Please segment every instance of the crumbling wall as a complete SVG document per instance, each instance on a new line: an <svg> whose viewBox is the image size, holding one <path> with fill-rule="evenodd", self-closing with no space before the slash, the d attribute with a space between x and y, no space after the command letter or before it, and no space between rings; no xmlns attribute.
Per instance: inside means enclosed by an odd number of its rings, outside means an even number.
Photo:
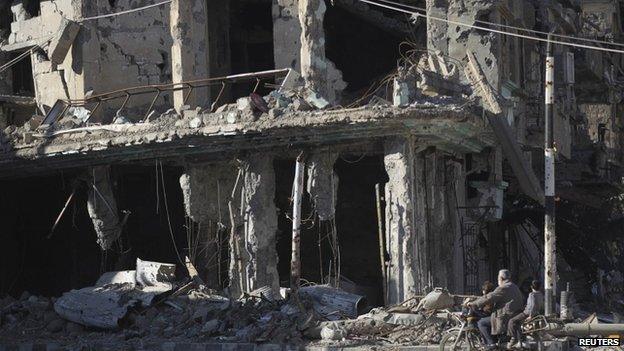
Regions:
<svg viewBox="0 0 624 351"><path fill-rule="evenodd" d="M169 28L169 4L118 16L90 21L93 39L97 42L97 67L84 73L94 77L98 77L98 81L92 81L88 89L94 89L97 94L118 89L140 85L147 85L171 82L171 52L172 40ZM138 6L136 1L126 0L116 0L113 8L108 0L97 0L90 11L90 15L94 16L127 10ZM131 99L129 107L148 104L153 97L148 95ZM161 104L170 98L166 94L156 104ZM111 108L122 102L117 101Z"/></svg>
<svg viewBox="0 0 624 351"><path fill-rule="evenodd" d="M386 235L387 247L390 257L388 272L388 303L396 303L415 295L425 293L435 287L444 287L453 290L463 288L463 280L454 277L462 271L463 256L460 250L461 222L462 215L458 208L464 201L465 193L462 184L466 181L462 164L447 157L439 150L414 151L417 145L412 139L401 137L385 141L384 161L389 180L385 188L386 212Z"/></svg>
<svg viewBox="0 0 624 351"><path fill-rule="evenodd" d="M241 195L242 216L235 230L235 237L231 237L230 256L230 292L231 296L237 296L244 291L248 292L267 285L275 292L279 291L279 277L277 269L276 233L277 229L277 209L274 202L275 192L275 174L273 166L273 155L264 153L250 155L241 161L240 167L243 171Z"/></svg>
<svg viewBox="0 0 624 351"><path fill-rule="evenodd" d="M205 78L208 74L207 31L206 2L201 0L175 0L171 3L170 18L170 30L173 41L171 49L172 73L173 82L177 83ZM199 106L208 106L207 95L208 88L196 88L190 96L183 90L173 91L174 106L179 112L186 103L192 107Z"/></svg>
<svg viewBox="0 0 624 351"><path fill-rule="evenodd" d="M172 39L169 30L169 6L159 6L150 9L108 18L89 20L81 23L80 30L71 50L61 65L55 66L43 55L34 55L33 60L33 70L37 98L40 106L52 106L57 99L81 98L89 91L93 90L95 94L133 86L171 82L171 49ZM12 31L8 43L11 50L30 45L43 43L59 31L64 17L78 21L83 18L119 12L137 7L137 2L129 0L117 0L112 7L111 2L104 0L76 2L68 0L41 1L41 15L11 23ZM134 98L128 103L129 107L141 105L151 102L152 96L145 96L140 98ZM205 45L198 45L193 48L198 52L205 52ZM110 106L118 106L122 101L117 101Z"/></svg>
<svg viewBox="0 0 624 351"><path fill-rule="evenodd" d="M422 291L428 279L426 275L427 269L425 257L427 253L423 238L423 218L421 208L415 208L417 200L415 192L415 185L413 139L402 137L386 140L384 147L385 151L384 162L389 179L385 189L386 211L386 239L389 256L387 303L391 304L398 303Z"/></svg>
<svg viewBox="0 0 624 351"><path fill-rule="evenodd" d="M298 14L301 31L301 49L300 54L301 74L305 81L306 86L326 99L331 102L336 102L341 92L346 87L346 83L342 79L342 75L340 71L336 69L334 64L326 58L325 51L325 33L323 25L323 21L327 7L324 0L300 0L298 3Z"/></svg>
<svg viewBox="0 0 624 351"><path fill-rule="evenodd" d="M31 18L19 4L13 4L12 9L15 20L11 25L11 33L3 50L8 51L20 50L35 45L41 45L43 49L35 50L31 57L26 57L25 60L31 60L33 72L33 79L35 90L35 94L39 107L44 109L53 105L56 99L76 98L74 85L67 82L72 82L81 75L77 72L71 57L64 60L62 64L54 65L47 57L49 49L47 42L54 38L62 28L66 18L71 19L77 17L80 13L80 7L68 0L42 1L40 15Z"/></svg>

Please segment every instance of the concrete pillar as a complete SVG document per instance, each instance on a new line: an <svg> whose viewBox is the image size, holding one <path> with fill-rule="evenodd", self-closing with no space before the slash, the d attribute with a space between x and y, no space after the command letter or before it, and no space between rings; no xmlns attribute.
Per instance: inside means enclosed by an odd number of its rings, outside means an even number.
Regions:
<svg viewBox="0 0 624 351"><path fill-rule="evenodd" d="M298 0L273 0L272 12L273 16L274 60L276 68L291 68L299 72L301 71L300 59L301 39L301 28L298 17Z"/></svg>
<svg viewBox="0 0 624 351"><path fill-rule="evenodd" d="M193 250L197 253L197 257L190 257L206 285L211 288L220 289L229 272L220 270L221 259L227 257L227 251L219 252L221 240L229 235L230 222L229 217L228 204L238 171L237 167L231 163L219 163L217 164L194 164L188 165L185 172L180 179L180 184L183 192L186 215L197 225L193 226L196 231L192 233L194 241L198 247Z"/></svg>
<svg viewBox="0 0 624 351"><path fill-rule="evenodd" d="M325 57L325 33L323 21L326 10L326 6L324 0L299 0L298 5L298 13L301 32L301 49L300 54L301 74L305 81L306 86L332 103L337 102L340 92L347 86L342 79L342 75L329 60Z"/></svg>
<svg viewBox="0 0 624 351"><path fill-rule="evenodd" d="M245 290L250 291L265 286L270 286L275 292L279 291L279 277L277 269L276 233L277 229L277 209L274 202L275 192L275 178L272 155L262 153L251 155L242 161L240 166L243 171L242 182L242 219L239 244L241 258L242 272L239 272L235 252L231 257L230 268L232 281L230 286L231 294L235 297L239 292L238 282L234 280L239 278L241 273ZM235 251L235 246L230 249Z"/></svg>
<svg viewBox="0 0 624 351"><path fill-rule="evenodd" d="M335 214L335 208L337 200L338 176L334 171L334 164L339 154L326 150L320 150L311 154L306 161L307 175L308 173L307 191L313 203L315 211L321 221L334 219Z"/></svg>
<svg viewBox="0 0 624 351"><path fill-rule="evenodd" d="M170 5L170 29L173 41L171 50L172 72L173 83L177 83L205 78L208 76L207 29L206 4L204 0L173 0ZM184 104L192 107L209 105L208 96L208 88L200 88L193 91L188 100L184 102L187 90L180 90L173 93L174 108L179 112Z"/></svg>
<svg viewBox="0 0 624 351"><path fill-rule="evenodd" d="M443 54L448 54L448 46L449 46L447 33L448 29L448 23L429 18L427 21L427 50L439 51ZM426 0L426 7L427 15L429 16L446 19L447 17L448 5L449 5L447 0Z"/></svg>
<svg viewBox="0 0 624 351"><path fill-rule="evenodd" d="M422 230L423 219L421 205L417 202L422 202L421 198L416 196L415 171L418 171L414 155L414 143L412 138L404 137L396 137L386 141L384 146L385 150L384 161L389 180L385 187L386 211L386 235L387 249L390 254L390 265L388 271L388 304L393 304L401 302L413 295L419 294L426 284L426 266L424 242L423 237L426 233ZM422 216L417 220L416 215Z"/></svg>
<svg viewBox="0 0 624 351"><path fill-rule="evenodd" d="M103 250L107 250L111 248L114 241L120 237L122 230L115 198L114 198L112 182L110 178L110 166L97 166L89 169L88 181L89 193L87 204L88 212L92 220L97 237L97 242Z"/></svg>

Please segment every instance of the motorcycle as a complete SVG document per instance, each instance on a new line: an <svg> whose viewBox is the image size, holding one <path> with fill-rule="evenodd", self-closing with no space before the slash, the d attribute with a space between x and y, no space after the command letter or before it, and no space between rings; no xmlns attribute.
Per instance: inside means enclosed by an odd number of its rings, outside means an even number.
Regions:
<svg viewBox="0 0 624 351"><path fill-rule="evenodd" d="M440 351L448 351L449 349L452 351L482 351L486 350L486 346L476 325L477 317L472 314L470 310L467 312L453 312L449 314L451 321L455 326L449 329L441 339L440 342Z"/></svg>

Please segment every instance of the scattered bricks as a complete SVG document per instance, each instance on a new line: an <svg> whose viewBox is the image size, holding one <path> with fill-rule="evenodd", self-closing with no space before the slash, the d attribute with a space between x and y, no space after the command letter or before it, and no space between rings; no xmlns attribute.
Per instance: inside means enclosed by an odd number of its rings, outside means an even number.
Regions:
<svg viewBox="0 0 624 351"><path fill-rule="evenodd" d="M59 32L55 38L50 43L48 50L48 57L53 64L62 64L69 51L71 46L75 39L80 29L79 23L67 20L62 21Z"/></svg>

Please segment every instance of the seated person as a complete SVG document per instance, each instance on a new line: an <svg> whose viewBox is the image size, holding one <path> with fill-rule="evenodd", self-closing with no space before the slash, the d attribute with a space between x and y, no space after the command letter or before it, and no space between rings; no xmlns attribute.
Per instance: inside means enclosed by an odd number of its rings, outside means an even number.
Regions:
<svg viewBox="0 0 624 351"><path fill-rule="evenodd" d="M528 296L526 306L523 312L520 313L516 316L510 319L508 323L508 335L512 337L507 348L522 348L522 336L521 326L522 322L528 318L531 318L543 313L544 305L544 296L541 291L540 282L534 279L531 283L531 292Z"/></svg>
<svg viewBox="0 0 624 351"><path fill-rule="evenodd" d="M470 321L473 327L476 327L476 322L480 319L486 317L490 315L492 311L492 304L485 304L482 308L474 309L470 309L466 307L462 308L462 312L469 317L469 321ZM484 296L491 292L495 289L495 285L489 281L485 281L482 286L482 296ZM464 305L471 301L467 300L464 303Z"/></svg>

